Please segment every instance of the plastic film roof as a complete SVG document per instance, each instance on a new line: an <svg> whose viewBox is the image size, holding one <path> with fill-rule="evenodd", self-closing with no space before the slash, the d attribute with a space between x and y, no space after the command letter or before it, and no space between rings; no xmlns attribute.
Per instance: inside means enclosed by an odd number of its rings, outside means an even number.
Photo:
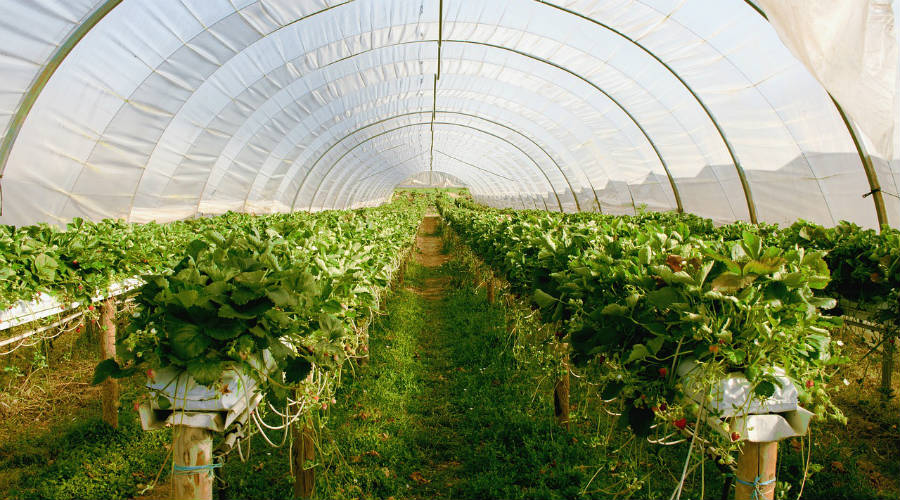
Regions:
<svg viewBox="0 0 900 500"><path fill-rule="evenodd" d="M783 42L761 8L742 0L346 0L6 0L0 8L0 99L2 223L64 222L74 217L162 221L234 210L258 213L371 206L384 202L399 183L424 171L442 172L467 184L476 200L490 205L572 211L597 209L607 213L681 209L721 221L750 220L790 222L800 217L830 226L845 219L873 228L879 223L873 196L862 197L880 185L886 221L900 225L900 162L874 154L868 173L847 124L822 84ZM851 0L891 15L889 1ZM896 69L896 34L890 30L885 47ZM885 151L863 134L857 134L863 152ZM872 52L872 33L858 33Z"/></svg>

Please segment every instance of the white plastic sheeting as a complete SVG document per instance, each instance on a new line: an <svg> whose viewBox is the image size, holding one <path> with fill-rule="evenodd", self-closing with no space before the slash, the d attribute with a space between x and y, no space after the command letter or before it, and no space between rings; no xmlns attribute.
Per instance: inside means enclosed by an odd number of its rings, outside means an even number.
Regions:
<svg viewBox="0 0 900 500"><path fill-rule="evenodd" d="M875 151L882 158L892 158L898 49L890 0L810 0L803 2L786 2L774 0L758 0L780 37L791 50L842 105L875 145Z"/></svg>
<svg viewBox="0 0 900 500"><path fill-rule="evenodd" d="M802 218L829 225L845 219L870 227L878 224L868 181L850 135L822 85L788 50L771 24L743 0L229 0L122 0L80 39L43 88L23 122L3 172L2 223L62 222L74 217L168 220L231 210L263 212L369 206L383 202L397 184L421 171L446 171L466 183L477 200L496 206L633 213L636 209L671 210L677 207L675 185L685 210L726 222L751 217L739 173L743 170L759 219L783 223ZM6 0L0 7L0 119L7 125L55 51L90 14L108 1ZM891 224L900 225L900 201L896 197L900 168L894 159L875 162Z"/></svg>

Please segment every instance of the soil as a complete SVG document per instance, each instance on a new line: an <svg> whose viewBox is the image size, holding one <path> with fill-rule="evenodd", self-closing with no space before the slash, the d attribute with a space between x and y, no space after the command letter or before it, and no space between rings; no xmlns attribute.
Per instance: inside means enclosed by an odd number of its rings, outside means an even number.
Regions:
<svg viewBox="0 0 900 500"><path fill-rule="evenodd" d="M427 268L438 268L450 259L443 251L443 240L437 232L439 228L440 218L434 214L427 214L419 228L416 240L417 249L413 258L419 264ZM440 300L448 280L447 276L425 278L423 287L414 291L428 300Z"/></svg>

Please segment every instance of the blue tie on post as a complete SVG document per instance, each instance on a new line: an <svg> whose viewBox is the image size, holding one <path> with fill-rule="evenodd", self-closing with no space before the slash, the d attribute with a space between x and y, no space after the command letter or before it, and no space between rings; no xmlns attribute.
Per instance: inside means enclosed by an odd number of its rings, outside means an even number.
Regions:
<svg viewBox="0 0 900 500"><path fill-rule="evenodd" d="M183 475L187 475L199 473L207 470L210 475L213 475L213 469L220 468L224 465L220 462L206 465L190 466L182 466L174 463L174 474Z"/></svg>
<svg viewBox="0 0 900 500"><path fill-rule="evenodd" d="M765 486L771 484L775 481L775 478L771 479L767 481L760 481L762 477L757 475L752 483L743 480L735 476L735 480L742 485L754 487L753 488L752 500L759 500L761 491L760 490L760 486Z"/></svg>

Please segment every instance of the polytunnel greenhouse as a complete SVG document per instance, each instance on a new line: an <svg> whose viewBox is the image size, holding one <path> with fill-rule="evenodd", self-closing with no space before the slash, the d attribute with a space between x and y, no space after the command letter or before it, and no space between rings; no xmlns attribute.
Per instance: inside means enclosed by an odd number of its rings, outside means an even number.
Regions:
<svg viewBox="0 0 900 500"><path fill-rule="evenodd" d="M900 493L900 407L895 344L900 326L900 61L896 1L880 0L1 0L0 10L0 499L518 498L896 498Z"/></svg>

